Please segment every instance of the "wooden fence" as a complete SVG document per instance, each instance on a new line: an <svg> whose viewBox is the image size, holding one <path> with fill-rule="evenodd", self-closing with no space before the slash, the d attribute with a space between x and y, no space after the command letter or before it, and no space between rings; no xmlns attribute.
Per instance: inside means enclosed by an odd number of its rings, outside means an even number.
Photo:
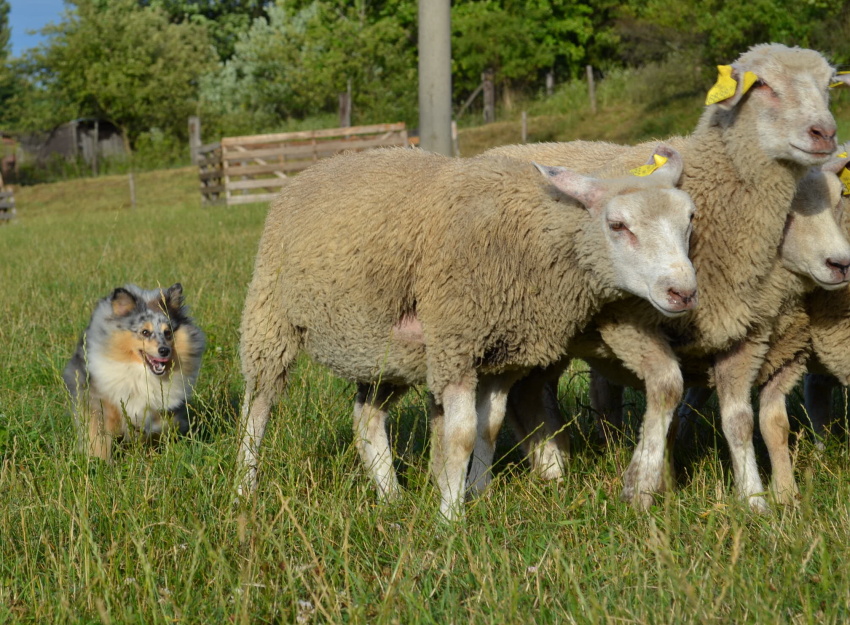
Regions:
<svg viewBox="0 0 850 625"><path fill-rule="evenodd" d="M12 219L16 214L14 195L10 189L6 191L0 191L0 223L5 223Z"/></svg>
<svg viewBox="0 0 850 625"><path fill-rule="evenodd" d="M343 151L359 151L377 147L411 145L404 123L388 124L251 136L223 138L220 143L200 146L198 153L202 200L204 204L224 201L229 206L248 203L270 201L286 182L289 174L305 169L321 158L326 158Z"/></svg>

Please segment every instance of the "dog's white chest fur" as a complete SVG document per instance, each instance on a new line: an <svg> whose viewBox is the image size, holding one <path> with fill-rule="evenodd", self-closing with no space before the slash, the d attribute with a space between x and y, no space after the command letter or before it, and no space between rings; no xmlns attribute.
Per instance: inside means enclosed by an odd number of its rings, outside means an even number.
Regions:
<svg viewBox="0 0 850 625"><path fill-rule="evenodd" d="M161 376L154 376L144 364L122 362L102 357L91 359L89 365L90 383L96 386L99 392L110 399L116 406L120 406L128 421L135 427L148 433L160 433L166 423L159 419L159 411L175 409L185 402L188 392L188 382L177 368L178 363L174 362L174 370L169 374Z"/></svg>

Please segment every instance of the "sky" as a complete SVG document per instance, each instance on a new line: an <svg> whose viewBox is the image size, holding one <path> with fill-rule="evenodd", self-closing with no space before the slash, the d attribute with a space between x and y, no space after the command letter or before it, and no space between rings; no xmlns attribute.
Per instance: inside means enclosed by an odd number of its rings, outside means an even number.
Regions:
<svg viewBox="0 0 850 625"><path fill-rule="evenodd" d="M10 0L10 13L9 18L11 29L10 43L12 57L18 57L27 49L38 45L42 38L38 35L26 33L30 30L37 30L49 23L58 23L65 8L63 0Z"/></svg>

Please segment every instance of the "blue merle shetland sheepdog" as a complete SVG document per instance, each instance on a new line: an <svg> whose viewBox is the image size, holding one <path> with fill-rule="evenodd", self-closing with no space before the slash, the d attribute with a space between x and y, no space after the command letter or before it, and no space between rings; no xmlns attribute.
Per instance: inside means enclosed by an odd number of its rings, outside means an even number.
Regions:
<svg viewBox="0 0 850 625"><path fill-rule="evenodd" d="M71 396L73 413L79 436L80 450L109 461L113 440L139 433L151 441L172 426L184 431L188 429L185 408L198 375L205 346L205 335L192 321L184 304L182 286L178 282L167 289L146 290L130 284L117 288L108 296L99 301L72 357L64 369L63 378Z"/></svg>

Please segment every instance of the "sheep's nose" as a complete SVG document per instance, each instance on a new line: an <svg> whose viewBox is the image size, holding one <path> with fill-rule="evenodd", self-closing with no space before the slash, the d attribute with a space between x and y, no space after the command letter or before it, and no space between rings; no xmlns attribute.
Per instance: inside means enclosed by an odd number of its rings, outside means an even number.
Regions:
<svg viewBox="0 0 850 625"><path fill-rule="evenodd" d="M836 149L836 128L833 126L828 127L821 125L814 125L809 128L809 134L815 151L831 152Z"/></svg>
<svg viewBox="0 0 850 625"><path fill-rule="evenodd" d="M825 262L837 279L844 281L846 279L848 274L848 269L850 269L850 258L837 258L839 259L828 258Z"/></svg>
<svg viewBox="0 0 850 625"><path fill-rule="evenodd" d="M667 290L669 304L676 310L684 311L693 309L697 303L697 289L679 289L672 287Z"/></svg>

